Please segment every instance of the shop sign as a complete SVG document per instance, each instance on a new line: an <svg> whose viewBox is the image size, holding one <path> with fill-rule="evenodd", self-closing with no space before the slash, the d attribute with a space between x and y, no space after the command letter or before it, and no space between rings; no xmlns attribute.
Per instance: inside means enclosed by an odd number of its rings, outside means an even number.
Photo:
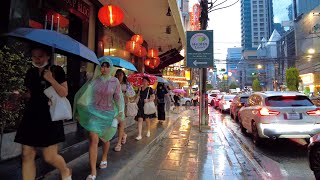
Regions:
<svg viewBox="0 0 320 180"><path fill-rule="evenodd" d="M192 68L204 68L213 67L213 31L211 30L205 30L201 31L187 31L187 67Z"/></svg>
<svg viewBox="0 0 320 180"><path fill-rule="evenodd" d="M81 13L83 15L87 18L91 17L90 16L90 6L81 0L64 0L65 3L74 10Z"/></svg>

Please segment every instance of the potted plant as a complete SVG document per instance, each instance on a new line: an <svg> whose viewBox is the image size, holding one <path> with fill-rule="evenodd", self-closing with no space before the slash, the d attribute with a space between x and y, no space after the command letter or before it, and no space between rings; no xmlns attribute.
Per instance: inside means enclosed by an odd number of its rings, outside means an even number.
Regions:
<svg viewBox="0 0 320 180"><path fill-rule="evenodd" d="M15 45L1 47L0 52L0 63L1 61L0 70L0 134L0 160L7 159L16 156L20 154L21 149L19 145L13 142L15 131L20 120L24 109L24 103L20 99L20 93L25 91L24 83L24 79L26 72L29 67L30 61L25 58L24 54L21 50L21 44L13 44Z"/></svg>

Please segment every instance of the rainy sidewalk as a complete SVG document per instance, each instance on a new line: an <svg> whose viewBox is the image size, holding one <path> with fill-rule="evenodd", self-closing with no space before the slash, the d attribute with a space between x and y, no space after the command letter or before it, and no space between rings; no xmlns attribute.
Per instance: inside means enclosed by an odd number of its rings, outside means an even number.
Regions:
<svg viewBox="0 0 320 180"><path fill-rule="evenodd" d="M190 112L188 110L184 111L181 110L180 114L171 113L167 116L167 120L162 124L158 123L158 119L151 122L151 136L147 138L146 133L145 122L143 129L143 137L141 141L136 141L135 138L137 135L137 126L135 125L128 127L126 130L127 135L128 135L126 144L122 146L122 150L119 152L112 151L117 142L117 139L112 140L108 156L108 168L103 170L98 169L98 173L97 180L112 179L116 179L117 176L121 175L121 173L126 171L128 167L132 167L136 165L131 163L136 161L136 159L140 159L155 146L160 142L162 138L166 137L172 130L178 122L179 117L184 116ZM73 160L68 162L68 166L72 169L73 173L73 180L84 180L90 172L89 163L88 153L86 153ZM59 174L57 169L46 174L44 177L45 180L54 180L59 179ZM99 164L102 152L101 146L98 151L99 151L98 160L97 164Z"/></svg>
<svg viewBox="0 0 320 180"><path fill-rule="evenodd" d="M263 179L242 152L230 139L229 135L219 126L221 119L211 116L209 120L210 128L207 132L199 132L198 113L189 109L188 113L181 117L167 137L163 138L160 142L147 152L144 156L139 159L134 159L126 168L121 170L121 173L118 173L115 179L131 179L166 180L176 180L184 179L189 180L204 179L202 180L227 179L233 180L240 179Z"/></svg>

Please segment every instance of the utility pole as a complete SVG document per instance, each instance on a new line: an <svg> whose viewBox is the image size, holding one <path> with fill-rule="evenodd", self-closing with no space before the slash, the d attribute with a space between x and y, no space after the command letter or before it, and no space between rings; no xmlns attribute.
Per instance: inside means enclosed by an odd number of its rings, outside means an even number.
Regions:
<svg viewBox="0 0 320 180"><path fill-rule="evenodd" d="M204 127L208 126L208 104L206 96L206 92L207 74L207 68L200 68L200 84L199 88L200 98L199 119L200 123L199 124L199 130L202 131ZM206 30L208 22L208 0L201 0L200 4L201 10L200 20L201 26L201 30Z"/></svg>

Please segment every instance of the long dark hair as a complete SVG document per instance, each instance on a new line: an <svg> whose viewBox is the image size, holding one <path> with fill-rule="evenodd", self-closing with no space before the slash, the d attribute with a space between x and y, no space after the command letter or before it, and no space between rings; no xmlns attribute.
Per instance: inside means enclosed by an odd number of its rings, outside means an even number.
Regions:
<svg viewBox="0 0 320 180"><path fill-rule="evenodd" d="M127 84L127 78L125 72L121 69L117 69L116 74L115 72L115 77L118 78L118 73L122 73L123 75L123 83L126 84Z"/></svg>

